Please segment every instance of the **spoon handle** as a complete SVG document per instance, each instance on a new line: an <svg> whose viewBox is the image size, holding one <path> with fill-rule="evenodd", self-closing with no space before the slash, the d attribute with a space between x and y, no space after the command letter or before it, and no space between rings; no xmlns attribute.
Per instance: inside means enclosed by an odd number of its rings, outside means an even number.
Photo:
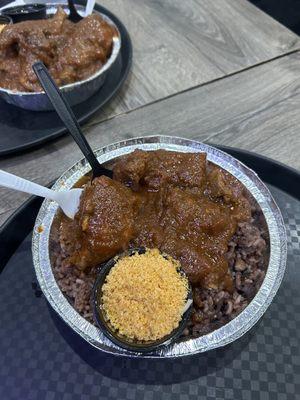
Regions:
<svg viewBox="0 0 300 400"><path fill-rule="evenodd" d="M70 14L69 13L69 18L74 22L79 22L82 18L78 13L75 7L73 0L68 0L68 6Z"/></svg>
<svg viewBox="0 0 300 400"><path fill-rule="evenodd" d="M50 199L55 200L57 194L52 190L32 182L12 174L6 172L0 169L0 185L9 188L13 189L27 193L43 197Z"/></svg>
<svg viewBox="0 0 300 400"><path fill-rule="evenodd" d="M101 166L94 154L94 153L83 134L75 116L71 108L63 96L63 95L52 78L44 64L41 62L37 62L33 64L33 69L38 78L40 83L60 118L78 145L91 166L94 177L104 175L112 177L112 172Z"/></svg>
<svg viewBox="0 0 300 400"><path fill-rule="evenodd" d="M76 14L77 12L77 11L72 0L68 0L68 6L70 13L72 13Z"/></svg>

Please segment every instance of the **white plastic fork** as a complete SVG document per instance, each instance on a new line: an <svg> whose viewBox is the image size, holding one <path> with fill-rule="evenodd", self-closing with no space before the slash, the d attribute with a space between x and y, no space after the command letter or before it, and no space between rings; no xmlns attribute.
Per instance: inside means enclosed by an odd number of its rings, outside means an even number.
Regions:
<svg viewBox="0 0 300 400"><path fill-rule="evenodd" d="M69 218L74 219L76 213L79 207L79 202L81 194L84 189L74 189L62 191L57 192L12 174L6 172L0 169L0 185L9 188L46 198L52 200L56 201L63 211Z"/></svg>
<svg viewBox="0 0 300 400"><path fill-rule="evenodd" d="M91 14L92 14L95 4L96 0L87 0L85 12L85 16L87 16Z"/></svg>

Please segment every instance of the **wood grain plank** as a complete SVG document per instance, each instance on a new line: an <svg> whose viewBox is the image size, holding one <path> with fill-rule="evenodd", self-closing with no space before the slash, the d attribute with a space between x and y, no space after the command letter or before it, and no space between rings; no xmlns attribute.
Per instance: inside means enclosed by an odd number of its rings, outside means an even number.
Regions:
<svg viewBox="0 0 300 400"><path fill-rule="evenodd" d="M104 0L100 3L116 14L124 23L132 38L134 52L132 72L129 79L122 90L112 102L94 117L92 123L123 113L154 101L171 95L273 58L299 47L299 37L245 0L154 0Z"/></svg>
<svg viewBox="0 0 300 400"><path fill-rule="evenodd" d="M162 134L186 137L217 144L239 147L260 153L300 169L300 137L299 133L300 119L299 109L300 99L300 52L254 68L135 110L86 129L87 138L94 148L100 147L118 140L145 135ZM31 153L0 160L0 168L46 185L82 156L70 137L65 137ZM0 224L23 202L27 195L0 188Z"/></svg>

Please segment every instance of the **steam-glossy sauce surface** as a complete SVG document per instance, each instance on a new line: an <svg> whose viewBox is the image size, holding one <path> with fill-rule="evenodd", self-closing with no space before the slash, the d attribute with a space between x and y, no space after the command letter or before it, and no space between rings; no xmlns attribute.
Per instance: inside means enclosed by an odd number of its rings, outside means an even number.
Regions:
<svg viewBox="0 0 300 400"><path fill-rule="evenodd" d="M131 246L144 246L150 248L157 248L179 260L193 285L205 288L232 290L232 278L229 271L226 255L229 243L237 228L239 222L248 221L251 216L251 208L244 192L244 187L231 175L215 165L208 163L204 153L180 153L161 150L149 152L137 150L114 163L114 180L104 177L97 178L91 183L86 184L79 210L74 221L63 218L61 225L61 238L68 238L69 245L67 262L81 269L92 268Z"/></svg>
<svg viewBox="0 0 300 400"><path fill-rule="evenodd" d="M31 65L37 61L43 61L58 85L64 85L85 79L97 72L107 60L111 53L113 41L113 36L117 34L114 28L98 15L93 14L76 23L71 23L62 9L58 8L57 12L52 18L40 20L30 20L6 26L0 34L0 87L12 90L32 92L42 91Z"/></svg>

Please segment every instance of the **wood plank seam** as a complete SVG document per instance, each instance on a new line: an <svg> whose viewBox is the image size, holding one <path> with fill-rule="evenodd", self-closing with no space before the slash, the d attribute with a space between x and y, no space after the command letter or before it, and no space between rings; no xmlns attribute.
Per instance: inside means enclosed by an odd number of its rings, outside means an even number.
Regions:
<svg viewBox="0 0 300 400"><path fill-rule="evenodd" d="M263 61L242 69L235 71L224 76L218 77L209 81L196 85L169 95L152 101L135 108L118 113L119 114L112 115L104 119L89 123L88 123L83 126L83 130L86 130L101 124L101 123L112 120L121 116L127 115L135 111L142 109L146 107L177 96L185 93L208 85L231 77L250 70L263 65L291 55L300 52L300 47L288 52L277 56L272 58L268 60Z"/></svg>

